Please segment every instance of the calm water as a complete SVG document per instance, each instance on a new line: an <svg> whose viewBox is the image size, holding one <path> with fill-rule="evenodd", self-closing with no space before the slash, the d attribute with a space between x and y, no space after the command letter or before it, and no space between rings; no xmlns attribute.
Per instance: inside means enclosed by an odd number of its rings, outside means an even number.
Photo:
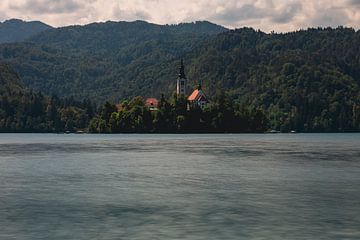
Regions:
<svg viewBox="0 0 360 240"><path fill-rule="evenodd" d="M360 239L360 134L205 135L66 135L44 134L0 134L0 239L197 239Z"/></svg>

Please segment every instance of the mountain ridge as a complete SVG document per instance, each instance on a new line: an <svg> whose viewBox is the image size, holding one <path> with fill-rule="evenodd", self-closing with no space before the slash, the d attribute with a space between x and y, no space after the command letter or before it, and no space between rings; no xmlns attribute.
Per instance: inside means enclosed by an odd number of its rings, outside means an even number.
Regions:
<svg viewBox="0 0 360 240"><path fill-rule="evenodd" d="M32 21L28 22L18 19L10 19L1 23L0 21L0 44L3 43L21 42L43 31L44 31L48 30L52 28L51 26L39 21Z"/></svg>
<svg viewBox="0 0 360 240"><path fill-rule="evenodd" d="M195 37L194 42L198 41L198 36L203 36L215 35L229 30L219 25L204 21L199 21L191 23L185 23L170 25L163 25L151 23L144 21L137 20L132 22L122 21L117 22L111 21L97 23L93 23L85 25L78 25L55 28L45 32L40 33L28 39L28 41L40 44L44 44L60 48L74 48L77 50L83 50L93 52L116 51L125 46L140 42L151 41L162 41L169 37L173 37L173 41L178 41L174 37L181 38L183 34L187 37Z"/></svg>

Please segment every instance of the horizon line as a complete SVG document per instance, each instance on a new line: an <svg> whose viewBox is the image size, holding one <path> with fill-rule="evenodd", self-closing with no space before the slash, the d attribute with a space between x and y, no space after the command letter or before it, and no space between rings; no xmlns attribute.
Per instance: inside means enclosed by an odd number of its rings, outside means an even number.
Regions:
<svg viewBox="0 0 360 240"><path fill-rule="evenodd" d="M21 21L26 23L39 22L48 26L54 29L57 29L69 27L75 27L77 26L82 27L94 24L104 24L109 22L118 23L127 23L144 22L150 24L161 26L175 26L183 24L194 24L203 22L204 23L209 23L223 28L229 31L240 29L248 28L265 33L270 34L283 34L296 32L309 30L314 29L337 29L342 28L347 29L351 29L357 32L360 31L360 28L356 28L351 26L341 25L336 27L332 26L309 26L305 28L299 28L294 30L288 31L276 31L274 30L266 31L262 29L256 29L255 27L249 26L230 27L226 26L213 22L209 20L200 20L191 21L185 22L187 21L176 23L158 23L140 19L134 20L100 20L82 24L78 23L66 25L58 26L54 26L40 20L26 20L19 18L8 18L0 22L0 24L4 24L5 22L14 20Z"/></svg>

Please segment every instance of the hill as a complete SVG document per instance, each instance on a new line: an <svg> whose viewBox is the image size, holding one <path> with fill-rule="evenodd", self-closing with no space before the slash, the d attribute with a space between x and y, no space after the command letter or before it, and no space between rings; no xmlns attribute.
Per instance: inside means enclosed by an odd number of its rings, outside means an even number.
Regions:
<svg viewBox="0 0 360 240"><path fill-rule="evenodd" d="M55 132L74 131L77 129L82 129L87 128L90 120L94 115L92 104L88 101L79 102L72 99L60 99L56 97L49 98L40 93L36 93L23 87L22 83L17 74L9 65L0 63L0 132Z"/></svg>
<svg viewBox="0 0 360 240"><path fill-rule="evenodd" d="M208 44L199 48L187 57L191 60L189 72L192 79L205 79L204 87L210 93L220 87L230 89L234 98L247 105L261 107L267 111L270 119L272 128L284 131L289 131L293 129L300 131L351 131L360 127L360 33L348 28L341 28L311 29L283 34L266 34L247 28L230 31L220 35Z"/></svg>
<svg viewBox="0 0 360 240"><path fill-rule="evenodd" d="M203 44L216 34L227 30L223 27L205 22L199 22L175 25L158 25L139 21L134 22L116 22L96 23L84 26L73 26L50 30L37 35L28 43L4 44L0 45L0 60L12 63L18 71L26 86L42 91L47 94L55 94L61 96L76 96L80 98L90 97L95 101L101 102L109 99L114 101L140 94L145 96L165 92L170 92L173 87L173 80L177 74L177 64L169 65L171 61L177 60L186 53ZM168 84L158 85L159 80Z"/></svg>
<svg viewBox="0 0 360 240"><path fill-rule="evenodd" d="M0 21L0 43L5 43L20 42L25 40L39 33L52 28L52 27L48 25L41 22L37 21L26 22L18 19L12 19L6 21L2 23Z"/></svg>
<svg viewBox="0 0 360 240"><path fill-rule="evenodd" d="M190 89L201 79L205 91L211 98L218 89L224 88L229 90L233 98L243 105L262 108L267 112L271 128L286 131L294 130L303 131L354 131L360 129L360 33L348 28L325 28L311 29L282 34L268 34L248 28L227 31L219 26L201 22L186 25L157 25L139 21L131 23L121 22L111 22L49 30L31 38L31 43L4 44L0 46L0 59L13 63L26 85L49 94L55 93L61 96L75 96L80 99L88 97L97 102L108 100L113 102L139 95L144 97L159 96L162 91L169 96L174 91L180 57L185 57L186 71Z"/></svg>
<svg viewBox="0 0 360 240"><path fill-rule="evenodd" d="M215 35L228 30L224 27L207 22L201 21L190 23L184 23L177 25L158 25L142 21L128 22L114 22L110 21L103 23L94 23L83 26L72 26L53 29L49 31L41 33L31 38L30 41L39 44L44 44L70 51L72 50L81 51L92 54L120 52L125 49L132 49L139 46L136 45L146 43L159 45L172 53L189 49L202 38L209 35ZM190 36L196 41L187 41Z"/></svg>

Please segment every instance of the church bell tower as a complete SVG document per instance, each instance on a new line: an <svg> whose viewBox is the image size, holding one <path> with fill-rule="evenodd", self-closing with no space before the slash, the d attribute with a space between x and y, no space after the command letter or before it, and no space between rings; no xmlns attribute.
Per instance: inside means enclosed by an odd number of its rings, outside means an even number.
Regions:
<svg viewBox="0 0 360 240"><path fill-rule="evenodd" d="M181 94L186 95L186 86L187 82L184 69L183 59L181 59L181 64L179 70L179 75L177 81L177 94L179 95Z"/></svg>

